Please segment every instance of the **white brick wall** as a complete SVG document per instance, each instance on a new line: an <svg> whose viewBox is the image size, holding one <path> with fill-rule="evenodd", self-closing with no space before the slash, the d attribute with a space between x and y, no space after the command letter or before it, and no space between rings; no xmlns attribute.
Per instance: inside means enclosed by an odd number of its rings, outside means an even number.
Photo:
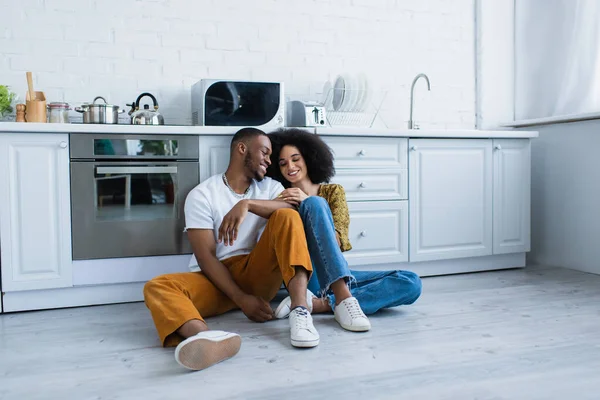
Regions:
<svg viewBox="0 0 600 400"><path fill-rule="evenodd" d="M35 88L46 91L49 101L68 101L73 107L101 95L111 103L124 107L145 90L156 95L167 124L190 124L190 85L202 78L257 79L285 80L287 96L306 100L319 99L324 81L344 72L365 72L374 89L388 92L381 113L382 121L389 127L405 127L409 116L410 83L417 73L426 72L431 79L432 91L427 93L424 82L418 84L415 100L415 118L421 127L454 128L474 128L475 122L474 0L109 0L0 0L0 84L8 84L24 99L26 88L25 71L33 71Z"/></svg>

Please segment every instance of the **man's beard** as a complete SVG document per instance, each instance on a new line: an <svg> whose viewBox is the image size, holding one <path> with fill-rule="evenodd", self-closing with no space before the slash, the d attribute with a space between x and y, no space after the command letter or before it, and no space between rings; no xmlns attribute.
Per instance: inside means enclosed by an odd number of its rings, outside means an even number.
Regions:
<svg viewBox="0 0 600 400"><path fill-rule="evenodd" d="M265 177L260 175L258 170L254 168L253 164L252 166L252 161L249 153L247 153L244 158L244 165L246 169L250 171L253 175L253 179L257 180L258 181L262 181Z"/></svg>

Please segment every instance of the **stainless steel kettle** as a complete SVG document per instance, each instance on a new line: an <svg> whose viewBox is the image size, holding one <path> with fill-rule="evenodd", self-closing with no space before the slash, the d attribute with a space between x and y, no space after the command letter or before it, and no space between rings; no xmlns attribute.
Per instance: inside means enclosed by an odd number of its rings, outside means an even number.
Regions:
<svg viewBox="0 0 600 400"><path fill-rule="evenodd" d="M156 98L152 94L148 93L142 93L137 99L134 104L135 110L131 115L131 124L144 125L164 125L164 119L162 115L157 111L159 107ZM144 109L140 110L140 100L146 96L150 97L153 100L154 110L149 110L149 105L145 104Z"/></svg>

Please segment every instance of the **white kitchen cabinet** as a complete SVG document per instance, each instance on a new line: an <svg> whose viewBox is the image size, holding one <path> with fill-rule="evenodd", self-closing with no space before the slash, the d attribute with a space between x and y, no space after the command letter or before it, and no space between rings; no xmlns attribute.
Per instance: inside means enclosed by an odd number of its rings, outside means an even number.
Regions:
<svg viewBox="0 0 600 400"><path fill-rule="evenodd" d="M500 254L524 252L530 251L530 214L531 148L529 139L493 139L493 175L493 254Z"/></svg>
<svg viewBox="0 0 600 400"><path fill-rule="evenodd" d="M3 292L67 287L72 286L71 231L68 134L5 134L0 136L0 234L2 285Z"/></svg>
<svg viewBox="0 0 600 400"><path fill-rule="evenodd" d="M341 137L329 136L321 137L334 153L336 169L342 169L347 168L354 169L375 168L398 169L407 169L407 151L408 139L404 138Z"/></svg>
<svg viewBox="0 0 600 400"><path fill-rule="evenodd" d="M410 218L410 251L409 258L411 262L492 255L492 170L493 166L492 153L492 141L487 139L410 139L409 144L409 196Z"/></svg>
<svg viewBox="0 0 600 400"><path fill-rule="evenodd" d="M346 198L348 202L373 200L377 201L386 200L406 200L408 197L408 169L384 169L386 168L374 169L370 168L368 169L337 169L336 174L330 182L342 185L346 194Z"/></svg>
<svg viewBox="0 0 600 400"><path fill-rule="evenodd" d="M352 202L348 203L350 216L349 239L353 248L343 254L351 267L403 262L408 262L408 201L385 201L383 202Z"/></svg>
<svg viewBox="0 0 600 400"><path fill-rule="evenodd" d="M230 144L233 136L226 135L228 136L200 136L199 141L200 150L199 155L200 181L201 182L213 175L225 172L229 163L230 155Z"/></svg>

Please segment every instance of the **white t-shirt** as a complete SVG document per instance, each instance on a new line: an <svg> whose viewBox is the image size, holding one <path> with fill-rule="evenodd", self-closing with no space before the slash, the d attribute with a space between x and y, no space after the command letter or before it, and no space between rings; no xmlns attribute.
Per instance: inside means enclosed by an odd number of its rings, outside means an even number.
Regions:
<svg viewBox="0 0 600 400"><path fill-rule="evenodd" d="M184 209L186 229L213 229L216 242L218 236L218 231L225 215L242 199L235 196L225 184L223 180L223 174L217 174L202 182L189 192L186 198ZM237 239L232 246L226 246L222 243L216 243L216 258L222 260L233 256L250 253L257 243L265 227L267 220L249 211L239 228ZM273 200L285 189L278 181L265 177L261 182L253 180L247 193L243 199L264 200ZM192 271L200 271L200 267L194 255L192 255L189 266Z"/></svg>

